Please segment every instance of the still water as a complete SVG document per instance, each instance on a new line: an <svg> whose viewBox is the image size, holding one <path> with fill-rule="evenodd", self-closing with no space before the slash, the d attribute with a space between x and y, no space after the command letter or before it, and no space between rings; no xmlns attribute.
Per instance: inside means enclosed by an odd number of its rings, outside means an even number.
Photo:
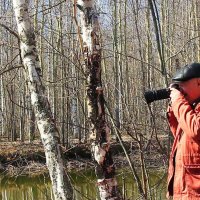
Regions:
<svg viewBox="0 0 200 200"><path fill-rule="evenodd" d="M52 191L51 187L51 183L47 175L32 177L22 176L14 177L16 178L10 177L0 176L0 200L54 200ZM95 181L95 175L93 171L89 170L90 171L74 172L70 174L76 192L76 200L94 200L98 199L96 182ZM127 200L139 200L140 198L137 192L137 187L134 180L132 174L127 170L119 171L117 177L120 187L121 191L123 191L123 194ZM163 171L157 171L153 170L150 175L150 180L152 200L165 200L166 182L166 177Z"/></svg>

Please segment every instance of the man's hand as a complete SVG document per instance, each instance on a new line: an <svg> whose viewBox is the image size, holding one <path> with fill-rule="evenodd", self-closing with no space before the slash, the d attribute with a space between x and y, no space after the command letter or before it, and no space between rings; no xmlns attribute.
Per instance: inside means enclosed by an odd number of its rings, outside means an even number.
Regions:
<svg viewBox="0 0 200 200"><path fill-rule="evenodd" d="M172 104L177 101L180 96L183 96L183 93L180 87L179 89L176 85L176 88L174 84L171 84L170 87L169 86L171 93L170 91L170 96L171 102Z"/></svg>

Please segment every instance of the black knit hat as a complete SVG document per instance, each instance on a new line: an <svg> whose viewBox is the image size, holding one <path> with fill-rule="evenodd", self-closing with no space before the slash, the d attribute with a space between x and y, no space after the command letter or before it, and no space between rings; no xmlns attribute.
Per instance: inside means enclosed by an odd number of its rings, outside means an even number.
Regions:
<svg viewBox="0 0 200 200"><path fill-rule="evenodd" d="M199 78L200 76L200 63L191 63L193 64L189 64L185 66L178 71L177 71L175 75L172 79L174 82L183 82L189 80L193 78Z"/></svg>

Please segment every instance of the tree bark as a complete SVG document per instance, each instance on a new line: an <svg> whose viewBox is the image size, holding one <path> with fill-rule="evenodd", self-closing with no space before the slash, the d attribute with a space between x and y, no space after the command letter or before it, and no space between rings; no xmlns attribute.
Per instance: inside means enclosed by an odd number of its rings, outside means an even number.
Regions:
<svg viewBox="0 0 200 200"><path fill-rule="evenodd" d="M0 136L3 137L4 135L4 97L5 99L4 94L4 87L3 89L4 84L3 79L3 75L0 75L0 100L1 104L0 111L1 118L0 116L1 125L1 129Z"/></svg>
<svg viewBox="0 0 200 200"><path fill-rule="evenodd" d="M98 187L101 200L121 200L122 197L118 189L117 182L115 176L115 169L113 161L110 150L110 130L107 123L105 116L104 99L103 91L101 79L101 48L99 42L99 28L98 17L95 9L93 0L78 0L77 5L80 11L81 25L83 36L83 51L86 69L87 83L86 89L87 91L87 98L88 118L89 126L90 138L92 142L92 153L94 157L96 166L95 170L98 178Z"/></svg>
<svg viewBox="0 0 200 200"><path fill-rule="evenodd" d="M27 1L23 0L14 0L13 2L17 23L19 36L21 41L21 55L22 57L29 89L31 94L31 102L34 109L35 113L36 120L41 137L44 147L46 157L46 161L52 183L54 195L56 200L73 200L73 192L71 184L69 179L67 175L64 170L63 162L62 157L60 146L59 134L54 122L52 116L49 103L44 93L44 86L43 86L37 70L39 68L38 63L38 57L36 48L36 44L34 32L32 27L28 12L28 5Z"/></svg>

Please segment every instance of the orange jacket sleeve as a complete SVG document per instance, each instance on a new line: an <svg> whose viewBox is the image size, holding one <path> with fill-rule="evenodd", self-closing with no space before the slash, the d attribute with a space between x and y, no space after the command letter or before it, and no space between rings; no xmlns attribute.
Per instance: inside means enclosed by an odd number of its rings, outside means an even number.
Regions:
<svg viewBox="0 0 200 200"><path fill-rule="evenodd" d="M184 97L181 93L180 93L172 103L172 109L176 118L177 118L179 124L184 133L188 135L190 137L196 140L200 140L200 112L195 112L192 108L189 103Z"/></svg>
<svg viewBox="0 0 200 200"><path fill-rule="evenodd" d="M176 131L178 126L178 122L175 116L171 107L172 106L168 106L167 111L167 117L170 128L171 131L174 137L176 136Z"/></svg>

